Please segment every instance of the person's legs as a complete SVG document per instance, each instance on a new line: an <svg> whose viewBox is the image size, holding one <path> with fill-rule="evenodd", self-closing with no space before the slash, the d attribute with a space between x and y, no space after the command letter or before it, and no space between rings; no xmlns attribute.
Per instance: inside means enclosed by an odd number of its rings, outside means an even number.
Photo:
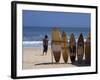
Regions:
<svg viewBox="0 0 100 80"><path fill-rule="evenodd" d="M47 55L48 46L45 46L45 55Z"/></svg>
<svg viewBox="0 0 100 80"><path fill-rule="evenodd" d="M43 54L46 55L47 55L47 50L48 48L45 44L44 49L44 50Z"/></svg>
<svg viewBox="0 0 100 80"><path fill-rule="evenodd" d="M45 52L45 46L43 46L43 56Z"/></svg>

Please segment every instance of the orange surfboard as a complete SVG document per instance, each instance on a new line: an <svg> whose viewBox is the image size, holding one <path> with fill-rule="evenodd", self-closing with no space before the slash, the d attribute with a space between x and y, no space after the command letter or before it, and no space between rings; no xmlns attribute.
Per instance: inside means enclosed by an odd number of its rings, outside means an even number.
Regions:
<svg viewBox="0 0 100 80"><path fill-rule="evenodd" d="M61 40L62 42L62 54L64 62L67 63L68 59L68 52L67 41L67 37L65 32L62 32Z"/></svg>

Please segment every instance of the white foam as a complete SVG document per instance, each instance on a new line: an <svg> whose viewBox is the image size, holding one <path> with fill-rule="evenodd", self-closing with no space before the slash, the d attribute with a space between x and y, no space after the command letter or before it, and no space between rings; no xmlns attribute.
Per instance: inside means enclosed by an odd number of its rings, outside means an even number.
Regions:
<svg viewBox="0 0 100 80"><path fill-rule="evenodd" d="M43 41L23 41L23 47L29 47L42 48L43 46ZM49 41L48 44L49 47L51 47L51 41ZM76 44L78 40L79 39L76 39ZM68 38L68 44L70 40ZM86 39L84 39L84 42L86 42Z"/></svg>
<svg viewBox="0 0 100 80"><path fill-rule="evenodd" d="M41 43L42 45L42 41L23 41L23 44L40 44Z"/></svg>
<svg viewBox="0 0 100 80"><path fill-rule="evenodd" d="M43 41L23 41L23 47L29 47L42 48L43 46ZM49 40L49 46L50 48L50 43L51 43Z"/></svg>

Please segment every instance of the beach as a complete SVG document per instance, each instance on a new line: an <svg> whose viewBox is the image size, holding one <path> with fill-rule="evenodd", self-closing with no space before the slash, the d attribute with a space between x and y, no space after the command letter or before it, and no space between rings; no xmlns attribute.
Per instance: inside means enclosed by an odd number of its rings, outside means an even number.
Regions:
<svg viewBox="0 0 100 80"><path fill-rule="evenodd" d="M77 56L74 64L72 64L70 60L69 51L68 52L68 62L66 63L64 63L64 61L62 57L62 52L61 55L59 62L60 61L59 63L55 63L55 61L53 57L53 62L52 64L51 47L51 41L53 40L52 37L53 36L52 33L54 32L52 32L54 28L58 28L60 34L57 33L57 36L60 36L61 39L61 36L62 32L65 32L67 39L67 43L65 44L68 44L67 46L69 49L69 44L70 39L72 32L74 35L76 44L78 41L78 39L81 33L82 33L84 41L85 42L87 38L88 33L91 31L90 20L90 14L85 13L73 13L73 14L69 12L55 12L49 11L51 12L41 11L31 11L23 10L23 35L22 42L23 47L22 58L22 68L25 69L32 69L55 68L60 68L77 67L84 66L84 61L85 55L83 58L83 62L80 64L77 63ZM48 45L49 49L48 50L47 55L42 56L43 52L43 40L45 36L46 34L48 38ZM58 41L57 38L53 41ZM79 19L79 21L77 20L75 19ZM56 36L55 34L54 39ZM76 46L77 48L77 43Z"/></svg>
<svg viewBox="0 0 100 80"><path fill-rule="evenodd" d="M59 63L55 63L54 57L53 60L53 64L52 62L51 51L50 47L48 50L47 55L44 55L43 57L43 53L42 48L23 48L23 56L22 61L23 69L38 69L53 68L61 68L65 67L63 68L67 67L65 68L72 67L76 67L76 65L72 65L70 60L70 56L68 59L68 62L66 63L64 63L64 61L62 57L62 56L61 54L60 62Z"/></svg>

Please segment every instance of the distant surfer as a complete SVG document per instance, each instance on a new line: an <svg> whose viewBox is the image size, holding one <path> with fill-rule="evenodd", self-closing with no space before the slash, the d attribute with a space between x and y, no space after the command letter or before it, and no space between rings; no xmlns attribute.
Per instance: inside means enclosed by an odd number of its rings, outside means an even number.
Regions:
<svg viewBox="0 0 100 80"><path fill-rule="evenodd" d="M48 36L46 34L43 40L43 56L45 52L45 55L47 55L48 47Z"/></svg>

